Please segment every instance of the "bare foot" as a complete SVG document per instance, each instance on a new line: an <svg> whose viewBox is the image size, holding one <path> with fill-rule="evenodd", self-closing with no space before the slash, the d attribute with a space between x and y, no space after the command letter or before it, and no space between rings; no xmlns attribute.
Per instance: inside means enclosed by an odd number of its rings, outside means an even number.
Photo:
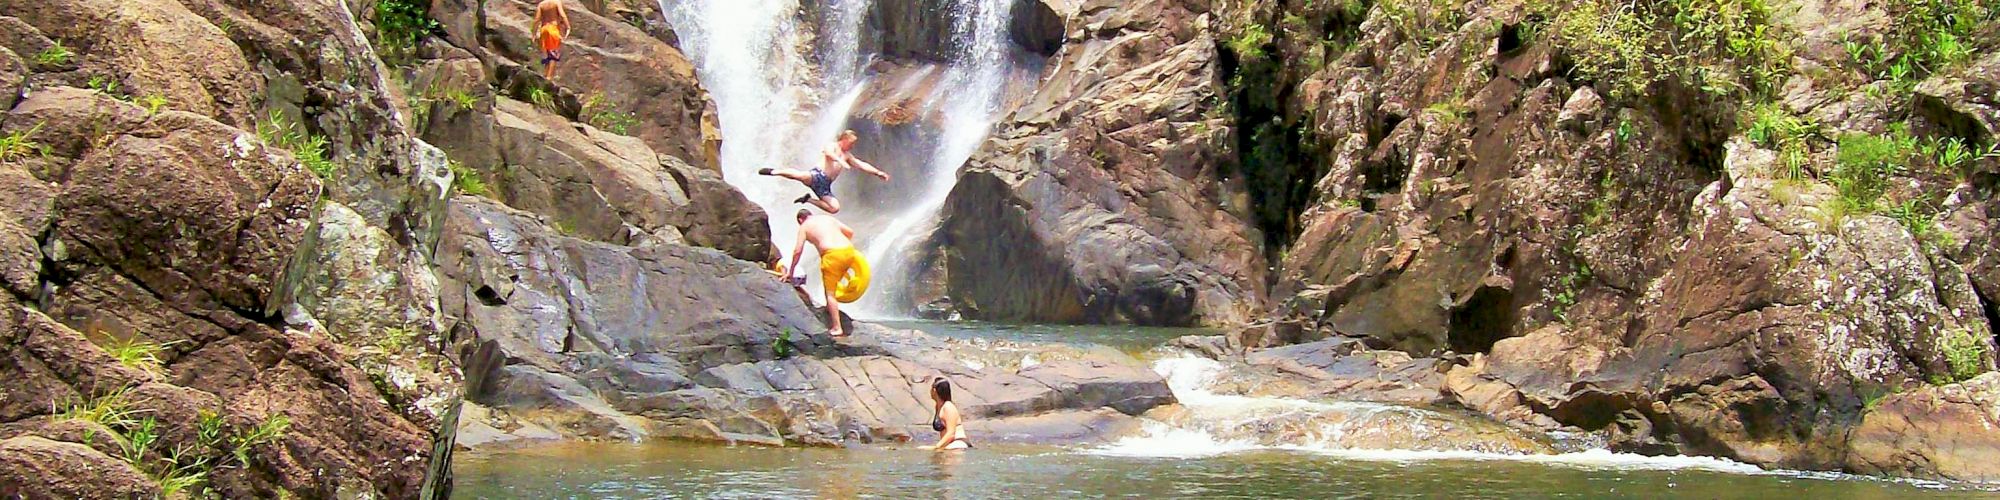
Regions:
<svg viewBox="0 0 2000 500"><path fill-rule="evenodd" d="M829 330L828 335L834 338L844 338L849 336L846 332L839 330Z"/></svg>

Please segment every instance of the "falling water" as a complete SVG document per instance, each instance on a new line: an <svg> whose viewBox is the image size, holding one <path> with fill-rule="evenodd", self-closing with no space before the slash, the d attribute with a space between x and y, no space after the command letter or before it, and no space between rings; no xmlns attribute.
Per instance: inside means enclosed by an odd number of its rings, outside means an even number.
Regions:
<svg viewBox="0 0 2000 500"><path fill-rule="evenodd" d="M895 316L899 307L909 302L907 294L910 285L914 280L908 249L935 224L938 212L956 181L958 168L979 146L1003 111L1002 98L1010 76L1010 48L1006 33L1012 10L1007 2L988 0L961 0L955 4L955 38L966 41L959 46L954 64L945 76L941 89L947 89L952 95L932 95L933 100L943 99L943 133L923 176L912 180L922 183L918 199L888 221L865 249L866 258L877 266L881 282L894 284L858 304L861 309L879 316Z"/></svg>
<svg viewBox="0 0 2000 500"><path fill-rule="evenodd" d="M901 132L912 138L862 137L862 142L877 141L873 155L861 158L889 170L894 181L885 183L856 171L845 174L835 184L844 209L839 217L859 232L858 242L876 273L870 294L854 308L862 317L903 317L908 309L907 288L915 280L905 255L934 227L940 206L955 183L957 169L974 152L1006 109L1010 86L1039 71L1040 60L1014 47L1007 35L1014 0L950 0L952 54L940 73L932 73L926 61L903 61L901 67L916 68L891 81L870 73L876 55L865 53L862 40L870 8L877 7L868 0L817 0L818 23L801 23L801 0L661 0L662 8L697 67L700 78L716 102L724 141L720 158L725 179L766 210L777 247L788 253L795 241L794 200L807 190L797 182L755 175L761 167L818 167L818 152L842 130L868 124L866 117L854 116L861 102L899 92L930 93L910 100L917 130ZM816 259L806 256L803 265L812 266Z"/></svg>

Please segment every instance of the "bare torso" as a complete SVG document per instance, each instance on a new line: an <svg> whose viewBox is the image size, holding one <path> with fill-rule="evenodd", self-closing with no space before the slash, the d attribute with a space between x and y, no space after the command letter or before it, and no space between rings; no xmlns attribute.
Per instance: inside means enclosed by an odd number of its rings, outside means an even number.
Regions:
<svg viewBox="0 0 2000 500"><path fill-rule="evenodd" d="M829 179L835 179L849 167L848 163L851 153L844 151L837 143L829 145L822 151L823 163L821 169Z"/></svg>
<svg viewBox="0 0 2000 500"><path fill-rule="evenodd" d="M541 0L536 7L536 19L540 20L540 24L558 24L566 17L563 12L560 0Z"/></svg>
<svg viewBox="0 0 2000 500"><path fill-rule="evenodd" d="M831 250L852 247L851 232L846 226L833 217L822 216L808 219L801 225L801 231L806 241L810 243L822 253Z"/></svg>

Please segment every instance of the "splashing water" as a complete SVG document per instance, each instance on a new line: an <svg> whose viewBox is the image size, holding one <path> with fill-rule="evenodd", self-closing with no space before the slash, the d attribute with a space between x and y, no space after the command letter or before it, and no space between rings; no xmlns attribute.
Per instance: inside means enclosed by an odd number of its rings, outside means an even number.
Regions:
<svg viewBox="0 0 2000 500"><path fill-rule="evenodd" d="M952 56L939 74L924 69L896 81L879 81L869 68L877 56L862 51L872 0L807 0L820 13L817 23L801 23L801 0L660 0L661 6L696 66L699 77L716 102L723 139L721 161L724 178L769 214L774 243L785 253L796 243L795 201L807 188L793 181L756 175L758 168L808 168L820 165L818 152L842 131L868 119L855 115L863 102L896 91L883 84L927 94L913 100L920 139L906 142L864 135L861 141L895 145L895 149L861 159L876 164L895 163L892 182L866 186L870 192L857 197L857 183L881 183L865 174L849 172L834 183L843 208L840 218L858 231L857 243L874 269L873 290L853 309L869 317L902 317L910 307L905 289L914 278L904 254L922 242L956 180L956 170L980 146L993 124L1009 109L1005 98L1026 74L1036 74L1042 61L1013 46L1007 34L1014 0L952 0L949 11L953 19ZM812 266L817 259L807 256L799 265ZM818 273L803 273L816 283Z"/></svg>
<svg viewBox="0 0 2000 500"><path fill-rule="evenodd" d="M1154 365L1183 405L1183 411L1145 422L1139 434L1088 451L1096 455L1130 457L1195 458L1262 450L1286 450L1360 461L1498 460L1591 469L1656 470L1694 469L1743 474L1768 473L1755 466L1712 457L1648 456L1596 449L1562 454L1491 423L1479 422L1428 410L1384 404L1349 402L1324 403L1282 398L1249 397L1214 393L1213 387L1229 371L1223 363L1187 354L1157 360Z"/></svg>

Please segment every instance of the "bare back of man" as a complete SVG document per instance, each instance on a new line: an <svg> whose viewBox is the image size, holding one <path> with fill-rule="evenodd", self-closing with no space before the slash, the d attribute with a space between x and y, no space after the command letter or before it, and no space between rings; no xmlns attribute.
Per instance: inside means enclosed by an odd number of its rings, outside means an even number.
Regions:
<svg viewBox="0 0 2000 500"><path fill-rule="evenodd" d="M541 0L536 6L534 25L536 42L544 54L545 77L553 81L556 63L561 60L561 42L570 35L571 23L560 0Z"/></svg>
<svg viewBox="0 0 2000 500"><path fill-rule="evenodd" d="M870 274L867 263L853 246L854 231L831 215L814 216L808 210L802 209L798 212L799 231L791 261L795 272L800 272L798 265L806 245L810 244L820 252L820 268L825 300L830 322L829 335L836 337L846 336L841 324L840 303L856 301L867 290ZM804 275L799 275L794 282L802 282Z"/></svg>
<svg viewBox="0 0 2000 500"><path fill-rule="evenodd" d="M828 146L820 152L822 165L808 170L763 168L758 172L763 175L774 175L794 180L806 185L813 193L797 198L794 203L809 203L831 214L840 213L841 203L833 196L832 183L850 167L880 178L886 181L891 176L850 153L859 137L852 129L843 132L835 143Z"/></svg>

